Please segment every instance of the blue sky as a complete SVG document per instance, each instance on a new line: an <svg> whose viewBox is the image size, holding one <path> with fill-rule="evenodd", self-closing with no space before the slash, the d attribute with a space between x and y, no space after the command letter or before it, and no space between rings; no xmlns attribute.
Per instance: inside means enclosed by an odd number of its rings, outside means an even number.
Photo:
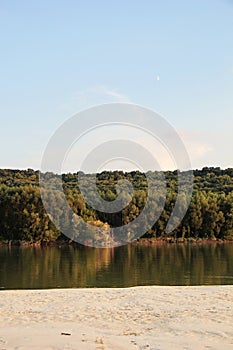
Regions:
<svg viewBox="0 0 233 350"><path fill-rule="evenodd" d="M39 168L43 151L51 135L68 117L82 109L96 104L110 102L132 102L155 110L163 115L176 129L181 136L188 150L193 167L211 166L232 167L233 125L233 0L210 0L116 1L30 1L0 0L0 116L1 120L0 139L0 168Z"/></svg>

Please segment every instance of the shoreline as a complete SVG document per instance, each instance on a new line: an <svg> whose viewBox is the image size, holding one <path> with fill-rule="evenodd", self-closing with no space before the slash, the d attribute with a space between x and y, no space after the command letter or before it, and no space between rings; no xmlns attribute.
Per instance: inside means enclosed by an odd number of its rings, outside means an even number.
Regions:
<svg viewBox="0 0 233 350"><path fill-rule="evenodd" d="M233 344L232 314L233 286L193 286L189 287L165 286L147 286L143 287L117 288L29 290L9 290L0 292L0 302L1 306L0 321L1 328L0 337L0 349L14 350L41 349L51 350L74 349L122 350L135 349L161 350L174 349L204 349L208 348L230 350Z"/></svg>
<svg viewBox="0 0 233 350"><path fill-rule="evenodd" d="M208 239L198 238L189 238L187 239L167 237L168 238L141 238L133 241L127 244L146 246L162 245L179 244L179 245L183 244L187 245L192 244L192 245L211 244L224 244L233 243L233 239L212 239L206 238ZM3 247L50 247L73 246L81 247L85 245L83 245L77 242L71 241L46 241L30 242L20 241L0 241L0 248ZM115 248L113 247L104 247L100 249L107 248ZM84 247L88 247L92 248L92 246L86 245Z"/></svg>

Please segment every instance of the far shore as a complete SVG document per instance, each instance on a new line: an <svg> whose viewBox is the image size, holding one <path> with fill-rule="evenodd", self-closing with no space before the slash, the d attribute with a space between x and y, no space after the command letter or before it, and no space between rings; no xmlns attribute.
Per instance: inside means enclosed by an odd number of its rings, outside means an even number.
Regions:
<svg viewBox="0 0 233 350"><path fill-rule="evenodd" d="M208 239L202 238L181 238L166 237L162 238L141 238L133 241L128 244L136 245L149 246L157 245L176 244L220 244L233 243L233 239L214 239L206 238ZM0 247L15 246L15 247L19 246L24 247L50 247L73 246L83 246L79 243L68 239L67 240L47 241L43 241L31 242L16 240L0 241Z"/></svg>
<svg viewBox="0 0 233 350"><path fill-rule="evenodd" d="M103 289L64 289L42 290L22 290L0 291L0 304L1 309L0 318L0 349L35 350L61 350L65 349L74 350L146 350L165 350L169 349L178 350L208 349L221 350L229 350L233 348L233 330L232 326L233 316L232 308L233 296L233 286L164 287L160 286L143 287Z"/></svg>

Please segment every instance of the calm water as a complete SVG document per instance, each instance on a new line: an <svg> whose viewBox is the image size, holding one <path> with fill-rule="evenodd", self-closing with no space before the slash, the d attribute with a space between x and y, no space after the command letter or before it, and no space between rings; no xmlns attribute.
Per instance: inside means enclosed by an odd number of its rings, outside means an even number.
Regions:
<svg viewBox="0 0 233 350"><path fill-rule="evenodd" d="M166 245L149 247L139 246L125 246L113 249L98 249L83 247L20 248L0 248L0 289L43 288L101 287L124 287L142 285L206 285L233 284L233 244L187 245Z"/></svg>

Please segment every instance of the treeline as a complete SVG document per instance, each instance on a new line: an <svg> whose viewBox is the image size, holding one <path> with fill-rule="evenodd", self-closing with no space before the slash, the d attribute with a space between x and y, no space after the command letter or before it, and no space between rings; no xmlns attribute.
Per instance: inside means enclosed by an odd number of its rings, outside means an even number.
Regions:
<svg viewBox="0 0 233 350"><path fill-rule="evenodd" d="M158 220L143 237L169 238L182 240L195 238L212 239L228 239L233 240L233 168L223 170L219 168L206 167L201 170L194 170L194 188L190 206L181 224L169 236L164 232L177 197L177 171L171 172L148 172L148 176L156 176L155 196L159 197L165 177L166 181L166 195L164 208ZM45 211L41 198L39 183L39 171L29 170L0 170L0 241L5 242L14 241L37 242L68 240L54 225ZM129 172L117 171L105 171L97 175L97 187L99 195L104 199L110 202L117 198L116 184L120 180L126 179L132 183L134 189L133 198L121 212L109 213L95 210L86 203L78 185L78 173L62 175L63 188L67 199L74 212L80 216L87 222L95 226L115 227L127 224L136 218L142 211L146 203L148 193L146 176L138 171ZM60 220L65 225L75 224L74 219L65 215L61 207L57 209ZM48 179L52 178L56 189L56 177L51 173L45 173ZM51 191L50 200L52 205L57 200ZM89 190L89 181L90 175L85 175L87 190ZM86 240L94 239L91 231Z"/></svg>

